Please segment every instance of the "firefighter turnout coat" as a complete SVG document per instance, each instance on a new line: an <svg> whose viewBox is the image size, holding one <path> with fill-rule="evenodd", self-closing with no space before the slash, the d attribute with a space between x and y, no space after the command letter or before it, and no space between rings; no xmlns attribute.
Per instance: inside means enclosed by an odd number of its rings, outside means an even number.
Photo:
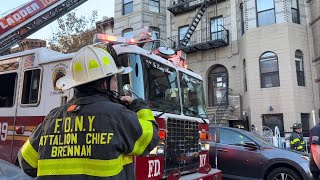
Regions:
<svg viewBox="0 0 320 180"><path fill-rule="evenodd" d="M23 146L18 155L21 168L28 174L32 176L38 176L39 179L90 179L94 178L109 179L135 179L132 156L139 156L150 152L157 145L159 140L158 133L158 127L152 112L146 102L141 99L135 99L128 108L120 104L113 103L108 97L98 94L85 97L76 98L73 102L61 107L52 110L42 123L38 126Z"/></svg>
<svg viewBox="0 0 320 180"><path fill-rule="evenodd" d="M291 136L290 139L290 147L292 150L301 151L305 151L305 143L303 138L302 135L294 131L293 131Z"/></svg>

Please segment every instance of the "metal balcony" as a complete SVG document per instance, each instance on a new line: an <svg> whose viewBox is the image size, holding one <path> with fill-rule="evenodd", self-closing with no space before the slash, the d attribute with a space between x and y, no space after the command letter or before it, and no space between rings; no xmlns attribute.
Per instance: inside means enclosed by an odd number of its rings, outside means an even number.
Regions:
<svg viewBox="0 0 320 180"><path fill-rule="evenodd" d="M191 37L188 44L186 46L182 46L181 44L184 36L183 34L175 36L169 37L167 43L168 46L176 50L181 50L185 52L186 53L191 53L196 51L209 50L207 49L217 48L230 45L229 44L229 31L225 29L221 31L215 32L210 32L210 31L206 29L202 29L194 32Z"/></svg>
<svg viewBox="0 0 320 180"><path fill-rule="evenodd" d="M170 7L168 7L168 9L171 13L175 15L187 12L193 10L195 10L195 8L200 7L204 0L171 0L172 3ZM211 5L217 3L219 3L224 1L226 0L207 0L210 6Z"/></svg>

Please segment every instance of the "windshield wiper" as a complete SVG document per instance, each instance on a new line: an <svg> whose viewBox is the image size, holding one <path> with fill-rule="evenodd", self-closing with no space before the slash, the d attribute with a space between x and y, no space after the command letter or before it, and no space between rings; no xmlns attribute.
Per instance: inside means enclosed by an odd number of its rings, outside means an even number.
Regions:
<svg viewBox="0 0 320 180"><path fill-rule="evenodd" d="M194 112L196 111L191 110L188 108L183 106L183 110L187 110L187 111L192 113L193 114L197 117L202 119L204 123L208 124L204 119L204 118L199 115L197 114L199 113Z"/></svg>

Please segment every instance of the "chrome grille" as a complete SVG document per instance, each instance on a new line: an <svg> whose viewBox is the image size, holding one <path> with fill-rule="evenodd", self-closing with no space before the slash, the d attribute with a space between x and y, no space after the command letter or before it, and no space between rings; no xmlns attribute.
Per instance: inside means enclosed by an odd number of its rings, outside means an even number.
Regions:
<svg viewBox="0 0 320 180"><path fill-rule="evenodd" d="M198 160L199 144L199 129L198 122L193 121L183 120L171 119L169 118L167 122L167 138L166 161L166 170L165 174L168 176L173 169L178 169L181 173L188 172L197 171L199 162Z"/></svg>

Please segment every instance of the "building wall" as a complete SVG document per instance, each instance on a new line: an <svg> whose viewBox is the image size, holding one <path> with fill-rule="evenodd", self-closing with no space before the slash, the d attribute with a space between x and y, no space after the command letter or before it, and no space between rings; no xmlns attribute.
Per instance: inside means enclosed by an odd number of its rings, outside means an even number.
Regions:
<svg viewBox="0 0 320 180"><path fill-rule="evenodd" d="M165 0L160 0L160 13L157 13L149 11L149 7L148 0L134 0L133 3L133 12L129 14L123 15L123 8L122 1L115 1L115 16L114 35L121 36L122 36L122 32L124 29L131 28L133 29L134 35L135 38L139 37L140 31L143 27L147 26L151 26L160 28L160 37L161 39L165 39L166 35L166 4Z"/></svg>

